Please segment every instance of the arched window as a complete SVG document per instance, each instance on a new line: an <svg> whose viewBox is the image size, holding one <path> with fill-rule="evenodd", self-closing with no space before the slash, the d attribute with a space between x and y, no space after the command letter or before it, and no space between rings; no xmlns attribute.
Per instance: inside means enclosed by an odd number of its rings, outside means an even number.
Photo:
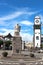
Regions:
<svg viewBox="0 0 43 65"><path fill-rule="evenodd" d="M39 36L36 36L36 40L39 40Z"/></svg>

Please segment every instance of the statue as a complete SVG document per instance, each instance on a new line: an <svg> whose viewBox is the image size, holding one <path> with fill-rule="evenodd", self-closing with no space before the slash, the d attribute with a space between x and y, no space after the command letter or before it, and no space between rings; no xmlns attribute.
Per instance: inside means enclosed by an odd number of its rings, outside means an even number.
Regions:
<svg viewBox="0 0 43 65"><path fill-rule="evenodd" d="M14 35L16 35L16 36L20 34L20 28L19 24L16 24L15 29Z"/></svg>
<svg viewBox="0 0 43 65"><path fill-rule="evenodd" d="M17 54L21 52L22 48L22 39L20 35L20 28L19 24L16 24L14 34L12 47L13 50L13 55L16 56L14 54Z"/></svg>

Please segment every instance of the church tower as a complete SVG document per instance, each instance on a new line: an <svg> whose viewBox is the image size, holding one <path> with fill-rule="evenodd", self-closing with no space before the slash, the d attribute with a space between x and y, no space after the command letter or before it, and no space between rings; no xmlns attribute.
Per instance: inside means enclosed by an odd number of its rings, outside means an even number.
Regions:
<svg viewBox="0 0 43 65"><path fill-rule="evenodd" d="M40 48L41 40L41 28L40 17L38 16L36 16L34 20L34 47L36 47Z"/></svg>

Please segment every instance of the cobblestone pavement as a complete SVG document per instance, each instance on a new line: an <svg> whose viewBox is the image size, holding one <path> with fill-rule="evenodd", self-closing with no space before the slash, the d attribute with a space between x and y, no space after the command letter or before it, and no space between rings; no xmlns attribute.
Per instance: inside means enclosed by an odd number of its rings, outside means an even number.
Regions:
<svg viewBox="0 0 43 65"><path fill-rule="evenodd" d="M4 60L0 60L0 65L20 65L21 62L22 64L22 61L10 61L6 60L8 61ZM24 64L27 65L43 65L43 60L40 60L36 61L23 61Z"/></svg>
<svg viewBox="0 0 43 65"><path fill-rule="evenodd" d="M20 60L16 61L14 59L10 60L12 59L9 60L7 57L7 61L5 58L5 60L3 59L1 60L0 58L0 65L20 65L21 62L23 61L23 63L26 65L43 65L43 58L43 53L34 53L36 57L41 57L42 59L38 60L38 58L36 61L32 59L28 58L30 59L27 61L25 61L21 60L20 62ZM10 56L11 54L10 55L11 51L7 52L9 53ZM2 52L0 51L1 52L0 54L0 56ZM28 54L29 54L29 53L28 52ZM32 60L33 60L33 61L32 62Z"/></svg>

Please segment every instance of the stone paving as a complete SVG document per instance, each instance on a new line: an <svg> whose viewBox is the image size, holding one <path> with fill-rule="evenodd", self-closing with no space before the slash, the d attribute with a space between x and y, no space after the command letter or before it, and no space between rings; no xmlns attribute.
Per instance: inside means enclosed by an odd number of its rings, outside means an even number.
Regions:
<svg viewBox="0 0 43 65"><path fill-rule="evenodd" d="M31 58L29 57L29 59L26 60L26 59L20 59L18 60L18 59L13 59L13 58L10 59L10 58L5 58L5 59L2 58L2 59L0 59L0 65L23 65L23 64L20 64L21 62L24 63L24 65L43 65L43 53L34 53L37 57L41 57L42 59L35 59L35 58ZM9 55L12 55L10 54L11 53L11 51L8 52L9 53ZM1 52L1 51L0 51ZM1 54L1 53L0 53Z"/></svg>
<svg viewBox="0 0 43 65"><path fill-rule="evenodd" d="M21 60L18 60L18 61L11 61L11 60L0 60L0 65L43 65L43 60L38 60L38 61L25 61L21 59ZM22 63L22 64L21 63ZM23 64L24 63L24 64Z"/></svg>

